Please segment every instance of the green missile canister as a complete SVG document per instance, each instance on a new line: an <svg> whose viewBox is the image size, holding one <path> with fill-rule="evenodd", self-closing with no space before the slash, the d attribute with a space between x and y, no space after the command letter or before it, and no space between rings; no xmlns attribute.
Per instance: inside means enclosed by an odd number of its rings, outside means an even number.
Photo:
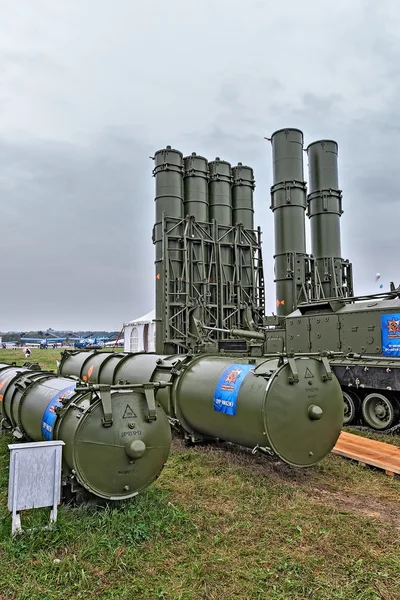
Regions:
<svg viewBox="0 0 400 600"><path fill-rule="evenodd" d="M162 226L163 218L170 217L177 219L183 219L183 153L168 146L156 152L154 156L155 165L153 171L155 179L155 224L153 234L153 241L155 245L155 272L156 282L155 291L156 325L156 339L155 343L157 351L164 352L164 341L167 335L167 318L165 304L165 297L168 285L165 276L166 266L164 262L162 238L163 231ZM175 228L176 240L171 240L169 255L173 272L180 273L180 253L179 228Z"/></svg>
<svg viewBox="0 0 400 600"><path fill-rule="evenodd" d="M214 238L218 243L219 260L218 289L214 286L210 296L211 303L218 307L220 322L225 323L228 316L232 312L233 282L235 255L233 247L232 214L232 192L231 187L232 183L231 164L217 157L214 161L209 162L210 179L209 184L209 213L210 221L216 220L216 227L214 233Z"/></svg>
<svg viewBox="0 0 400 600"><path fill-rule="evenodd" d="M192 152L192 155L184 158L184 216L193 216L197 222L207 222L209 218L208 209L208 163L207 159Z"/></svg>
<svg viewBox="0 0 400 600"><path fill-rule="evenodd" d="M169 416L177 421L188 439L195 441L217 438L269 453L294 466L306 467L317 463L332 450L340 434L343 418L343 399L339 383L326 360L311 357L291 358L286 360L270 359L233 358L207 355L189 356L161 356L149 354L120 354L119 360L112 361L103 353L65 352L60 365L60 374L75 374L81 378L110 384L119 381L139 382L143 380L170 382L170 386L158 391L157 399Z"/></svg>
<svg viewBox="0 0 400 600"><path fill-rule="evenodd" d="M238 165L232 168L232 217L233 225L239 227L241 231L236 231L235 234L240 241L256 244L257 238L254 232L254 208L253 195L255 187L254 173L252 168L244 165L240 161ZM240 322L244 323L247 315L247 308L256 296L257 292L255 288L254 255L254 249L253 252L250 245L246 247L244 243L240 243L237 247L236 252L236 281L240 282L238 289L238 294L241 300Z"/></svg>
<svg viewBox="0 0 400 600"><path fill-rule="evenodd" d="M337 288L341 287L342 281L341 262L342 264L341 250L340 218L343 212L342 207L342 193L339 189L338 174L338 146L336 142L331 140L322 140L311 143L307 148L309 176L308 215L310 219L311 237L311 250L316 261L325 297L332 297L337 295Z"/></svg>
<svg viewBox="0 0 400 600"><path fill-rule="evenodd" d="M307 467L315 464L327 455L334 446L340 434L343 416L343 403L339 382L333 379L324 381L325 372L322 363L313 359L294 359L292 363L287 362L282 364L276 359L265 360L255 365L246 359L232 360L222 357L199 357L186 366L184 375L172 391L178 419L193 436L200 434L270 453L289 464L298 467Z"/></svg>
<svg viewBox="0 0 400 600"><path fill-rule="evenodd" d="M233 225L242 224L245 229L254 230L254 208L253 195L255 187L255 182L253 169L239 162L238 165L232 168L232 219Z"/></svg>
<svg viewBox="0 0 400 600"><path fill-rule="evenodd" d="M218 156L214 161L209 162L209 216L210 220L215 219L220 226L232 226L232 199L231 186L232 182L231 165L226 161L221 160Z"/></svg>
<svg viewBox="0 0 400 600"><path fill-rule="evenodd" d="M156 195L155 199L156 211L156 225L161 223L163 214L177 218L182 218L183 214L183 153L168 146L164 149L160 150L155 153L154 158L155 163L153 172L156 182ZM160 239L161 235L156 235L156 240Z"/></svg>
<svg viewBox="0 0 400 600"><path fill-rule="evenodd" d="M303 133L297 129L281 129L272 134L271 138L273 162L273 185L271 189L271 209L274 215L275 251L275 273L277 314L283 316L291 313L296 307L296 285L301 285L303 274L299 258L306 255L305 217L306 203L306 186L303 173Z"/></svg>
<svg viewBox="0 0 400 600"><path fill-rule="evenodd" d="M166 415L158 403L148 404L144 390L124 389L106 389L94 391L84 388L74 379L54 376L54 374L28 368L0 364L0 405L3 427L11 429L15 438L28 441L63 440L63 485L70 488L68 494L83 499L93 496L111 501L131 498L147 487L158 477L168 457L171 441L171 429Z"/></svg>

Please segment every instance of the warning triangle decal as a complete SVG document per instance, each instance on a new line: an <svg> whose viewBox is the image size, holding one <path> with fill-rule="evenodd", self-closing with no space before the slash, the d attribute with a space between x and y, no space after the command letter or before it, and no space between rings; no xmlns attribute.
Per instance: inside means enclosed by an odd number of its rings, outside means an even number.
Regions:
<svg viewBox="0 0 400 600"><path fill-rule="evenodd" d="M133 411L129 405L127 405L123 415L123 418L131 418L129 419L137 418L137 416L134 411Z"/></svg>
<svg viewBox="0 0 400 600"><path fill-rule="evenodd" d="M308 367L307 366L305 373L305 378L313 378L314 376Z"/></svg>

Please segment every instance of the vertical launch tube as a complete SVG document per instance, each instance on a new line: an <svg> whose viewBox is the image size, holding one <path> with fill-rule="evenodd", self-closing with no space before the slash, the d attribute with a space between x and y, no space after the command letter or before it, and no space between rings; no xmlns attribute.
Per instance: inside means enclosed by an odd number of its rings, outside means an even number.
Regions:
<svg viewBox="0 0 400 600"><path fill-rule="evenodd" d="M283 316L291 313L296 307L296 281L301 278L302 270L298 267L297 255L306 255L305 219L306 201L306 186L303 173L303 133L297 129L282 129L273 133L271 138L273 161L273 185L271 189L271 209L274 214L275 252L275 273L277 314Z"/></svg>
<svg viewBox="0 0 400 600"><path fill-rule="evenodd" d="M162 240L163 236L162 226L163 216L182 219L183 215L183 153L168 146L156 152L154 156L155 165L154 170L156 194L155 201L155 222L153 240L155 244L156 302L156 339L155 346L158 353L168 352L164 345L164 341L167 329L167 320L169 316L167 313L166 298L168 298L170 282L166 282L166 266L164 262L163 244ZM180 256L178 239L171 242L177 249L170 252L171 262L178 272ZM170 350L175 352L175 346Z"/></svg>
<svg viewBox="0 0 400 600"><path fill-rule="evenodd" d="M189 344L197 339L198 335L196 321L205 321L205 307L209 298L207 284L207 277L210 252L204 241L202 234L204 226L208 231L209 211L208 182L209 178L208 161L205 157L199 156L194 152L189 156L184 157L184 217L191 217L190 222L185 222L185 233L186 263L187 267L186 280L188 284L189 290L186 300L188 310L186 320L186 335L191 334L191 338L186 338ZM193 217L197 225L201 223L201 227L196 227Z"/></svg>
<svg viewBox="0 0 400 600"><path fill-rule="evenodd" d="M211 297L211 302L217 304L220 315L220 320L221 326L229 328L230 323L228 315L231 314L234 292L233 276L234 272L234 261L232 219L232 180L231 165L226 161L221 160L218 156L214 161L209 162L210 177L209 188L209 215L211 221L216 220L216 227L214 231L214 240L218 242L219 264L219 285L218 298Z"/></svg>
<svg viewBox="0 0 400 600"><path fill-rule="evenodd" d="M232 203L231 184L232 180L231 173L231 166L229 162L221 161L219 157L209 163L210 176L209 191L209 200L210 220L215 219L219 225L232 226Z"/></svg>
<svg viewBox="0 0 400 600"><path fill-rule="evenodd" d="M254 245L258 242L254 232L254 208L253 195L255 187L255 182L253 169L240 163L232 169L232 218L234 226L239 226L235 232L237 243L235 247L236 254L235 259L237 276L235 280L241 284L237 286L238 301L241 307L240 326L250 326L248 318L250 314L253 321L253 314L248 312L253 310L257 302L258 294L256 273L254 261Z"/></svg>
<svg viewBox="0 0 400 600"><path fill-rule="evenodd" d="M335 297L339 295L342 285L342 270L340 220L342 212L342 194L339 189L338 176L338 146L336 142L331 140L320 140L310 144L307 148L309 176L308 215L310 219L311 237L311 251L314 256L325 297Z"/></svg>
<svg viewBox="0 0 400 600"><path fill-rule="evenodd" d="M252 168L238 163L238 165L232 168L233 183L232 184L232 220L234 225L242 224L245 229L254 230L254 215L253 194L255 186L254 174Z"/></svg>
<svg viewBox="0 0 400 600"><path fill-rule="evenodd" d="M192 155L184 158L184 216L193 216L197 222L207 222L209 218L208 211L208 163L207 159L192 152Z"/></svg>

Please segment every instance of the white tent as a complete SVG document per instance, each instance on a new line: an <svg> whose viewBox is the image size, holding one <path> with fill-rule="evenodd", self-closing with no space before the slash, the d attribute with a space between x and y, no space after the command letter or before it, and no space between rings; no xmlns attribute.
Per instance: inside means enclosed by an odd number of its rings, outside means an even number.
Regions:
<svg viewBox="0 0 400 600"><path fill-rule="evenodd" d="M129 352L155 352L155 309L141 317L133 320L124 324L124 351Z"/></svg>

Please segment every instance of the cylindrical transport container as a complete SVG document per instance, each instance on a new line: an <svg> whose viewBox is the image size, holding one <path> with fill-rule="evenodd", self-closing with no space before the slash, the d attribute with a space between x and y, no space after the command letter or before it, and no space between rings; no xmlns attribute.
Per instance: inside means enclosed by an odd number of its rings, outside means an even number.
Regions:
<svg viewBox="0 0 400 600"><path fill-rule="evenodd" d="M209 214L210 220L214 219L222 226L232 226L232 199L231 186L232 182L231 167L230 163L223 161L218 157L213 161L209 162Z"/></svg>
<svg viewBox="0 0 400 600"><path fill-rule="evenodd" d="M207 159L192 152L192 155L184 158L184 216L193 216L197 222L208 222L209 217L208 210L208 163Z"/></svg>
<svg viewBox="0 0 400 600"><path fill-rule="evenodd" d="M112 384L119 381L114 379L116 368L120 361L131 354L119 352L101 352L94 350L67 350L62 353L58 370L58 375L63 376L76 377L87 383L99 383ZM149 377L144 376L146 381L150 381Z"/></svg>
<svg viewBox="0 0 400 600"><path fill-rule="evenodd" d="M291 313L296 307L295 284L301 285L303 276L300 262L293 262L294 255L306 255L305 221L306 199L306 186L303 173L303 133L297 129L282 129L273 133L271 137L273 160L273 185L271 189L271 209L274 215L275 251L275 273L277 314L283 316Z"/></svg>
<svg viewBox="0 0 400 600"><path fill-rule="evenodd" d="M339 189L338 174L338 146L336 142L331 140L321 140L312 143L307 147L309 176L308 215L310 219L311 237L311 250L316 261L325 296L330 297L337 295L337 287L342 286L341 257L341 245L340 218L343 213L342 206L342 194Z"/></svg>
<svg viewBox="0 0 400 600"><path fill-rule="evenodd" d="M216 438L253 448L259 447L268 449L285 462L295 466L303 467L316 464L332 450L340 434L343 418L343 402L341 388L334 374L327 375L322 360L315 358L295 358L280 363L274 359L229 358L221 356L201 355L194 357L170 356L166 357L148 354L126 354L116 363L112 382L104 357L103 368L96 366L91 371L91 378L97 373L100 381L107 379L108 383L119 381L128 381L132 383L145 379L152 381L169 381L173 386L159 391L157 398L169 415L177 419L187 436L193 441L208 438ZM65 375L80 370L82 378L88 375L94 357L85 358L77 353L66 353L60 365L60 372Z"/></svg>
<svg viewBox="0 0 400 600"><path fill-rule="evenodd" d="M234 226L239 226L235 234L239 243L236 246L236 254L235 258L236 272L235 282L241 308L240 313L240 324L246 323L249 309L253 312L258 295L256 271L254 259L256 251L254 247L258 240L254 228L254 211L253 194L255 187L253 168L239 164L231 169L233 179L232 190L232 218Z"/></svg>
<svg viewBox="0 0 400 600"><path fill-rule="evenodd" d="M181 365L183 361L188 360L187 356L162 356L150 353L112 353L93 351L68 351L63 351L58 371L59 376L66 375L76 377L87 383L114 384L123 383L138 384L144 381L171 381L171 372L177 365ZM161 389L157 393L157 400L169 415L171 410L169 390Z"/></svg>
<svg viewBox="0 0 400 600"><path fill-rule="evenodd" d="M233 180L232 187L232 221L234 225L242 224L245 229L254 230L254 208L253 195L255 187L255 182L253 169L239 162L238 165L232 168L232 176Z"/></svg>
<svg viewBox="0 0 400 600"><path fill-rule="evenodd" d="M155 266L156 286L155 290L156 320L156 339L155 344L158 352L164 352L164 340L168 335L167 320L170 315L166 315L165 297L170 291L171 282L166 282L165 276L166 266L164 262L162 238L162 222L163 216L178 219L183 219L183 153L168 146L156 152L154 156L155 165L153 171L155 178L155 223L153 235L153 240L155 244ZM180 234L181 228L177 227L174 230L174 236L169 245L169 257L174 272L180 272Z"/></svg>
<svg viewBox="0 0 400 600"><path fill-rule="evenodd" d="M144 392L130 389L90 391L76 391L77 381L70 378L56 377L52 374L26 368L0 364L0 403L4 424L13 430L14 437L31 441L64 440L63 457L63 474L72 493L82 495L89 494L107 500L121 500L131 498L151 484L159 475L168 457L171 441L170 426L165 412L157 402L155 412L149 419L149 409Z"/></svg>
<svg viewBox="0 0 400 600"><path fill-rule="evenodd" d="M163 214L167 216L179 219L183 217L183 153L168 146L164 149L158 150L154 156L154 164L153 174L155 178L155 237L156 243L161 239L161 232L160 228ZM156 247L157 259L161 258L162 255L157 244Z"/></svg>
<svg viewBox="0 0 400 600"><path fill-rule="evenodd" d="M310 466L320 461L334 446L340 434L343 418L343 403L340 385L336 379L323 381L323 365L317 360L308 358L295 360L299 378L297 383L291 382L293 375L289 362L279 366L277 359L269 359L256 366L245 359L233 363L225 357L199 357L190 363L173 389L177 417L195 432L253 448L258 446L272 450L281 460L297 467Z"/></svg>
<svg viewBox="0 0 400 600"><path fill-rule="evenodd" d="M231 164L217 157L214 161L209 162L210 181L209 186L209 213L210 221L215 220L214 239L218 244L217 252L219 257L218 284L218 291L214 285L210 296L211 304L218 306L219 317L220 323L226 323L228 316L233 313L232 306L234 299L234 272L235 254L233 246L234 237L232 227L232 192L231 187L232 183Z"/></svg>

